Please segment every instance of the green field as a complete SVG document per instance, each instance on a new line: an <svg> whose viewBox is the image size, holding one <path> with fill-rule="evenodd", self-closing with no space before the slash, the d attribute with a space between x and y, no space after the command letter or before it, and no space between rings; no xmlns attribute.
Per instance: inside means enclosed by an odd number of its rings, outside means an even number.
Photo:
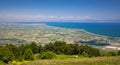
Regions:
<svg viewBox="0 0 120 65"><path fill-rule="evenodd" d="M120 65L120 61L119 63L120 59L120 56L110 57L99 57L85 58L81 58L77 57L79 58L64 56L65 55L56 56L59 57L57 59L47 60L40 60L28 61L25 63L26 62L22 63L21 61L22 64L20 65ZM13 64L12 63L8 65L17 65L21 64L20 63L20 62L17 63L16 61L16 64L15 63Z"/></svg>

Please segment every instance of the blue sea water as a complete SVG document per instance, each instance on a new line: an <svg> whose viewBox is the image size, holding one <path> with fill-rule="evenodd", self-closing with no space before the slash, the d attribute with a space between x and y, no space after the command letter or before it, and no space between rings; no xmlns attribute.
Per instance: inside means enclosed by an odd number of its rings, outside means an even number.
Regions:
<svg viewBox="0 0 120 65"><path fill-rule="evenodd" d="M81 29L83 29L89 32L101 35L112 37L120 37L120 23L87 23L73 22L23 22L21 23L28 24L39 24L44 23L48 25L53 26L65 28Z"/></svg>

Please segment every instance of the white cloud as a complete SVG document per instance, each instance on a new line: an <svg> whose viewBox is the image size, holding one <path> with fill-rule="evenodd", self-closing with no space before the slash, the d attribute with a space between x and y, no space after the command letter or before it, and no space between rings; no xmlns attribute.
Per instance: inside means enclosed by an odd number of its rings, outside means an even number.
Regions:
<svg viewBox="0 0 120 65"><path fill-rule="evenodd" d="M67 21L71 20L73 21L76 20L74 21L79 20L84 20L91 19L91 17L89 16L57 16L49 15L51 16L43 15L34 15L20 14L0 14L0 19L8 20L17 21L51 21L64 20L62 21L66 20L64 21L69 20Z"/></svg>
<svg viewBox="0 0 120 65"><path fill-rule="evenodd" d="M59 16L59 19L73 19L75 17L73 16Z"/></svg>
<svg viewBox="0 0 120 65"><path fill-rule="evenodd" d="M79 20L84 20L93 19L89 16L77 16L76 19Z"/></svg>

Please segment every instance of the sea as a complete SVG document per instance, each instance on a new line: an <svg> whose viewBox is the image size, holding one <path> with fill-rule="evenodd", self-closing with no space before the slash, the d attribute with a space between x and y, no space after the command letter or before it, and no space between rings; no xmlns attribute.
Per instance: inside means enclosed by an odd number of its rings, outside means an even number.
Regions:
<svg viewBox="0 0 120 65"><path fill-rule="evenodd" d="M80 29L83 29L87 31L95 34L107 36L112 37L120 38L120 23L115 23L117 22L113 23L114 22L110 23L98 23L92 22L94 23L88 22L83 23L85 22L80 23L82 22L18 22L16 23L23 24L42 24L40 23L45 24L51 26L59 27L64 28Z"/></svg>

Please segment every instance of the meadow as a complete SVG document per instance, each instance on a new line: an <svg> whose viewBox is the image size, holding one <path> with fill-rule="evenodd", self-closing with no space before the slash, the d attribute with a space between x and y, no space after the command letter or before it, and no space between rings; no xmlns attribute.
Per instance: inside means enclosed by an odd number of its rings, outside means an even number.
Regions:
<svg viewBox="0 0 120 65"><path fill-rule="evenodd" d="M83 58L71 56L63 55L58 55L56 59L53 59L49 60L51 59L47 60L49 59L43 60L39 60L29 61L23 62L19 63L21 62L18 62L14 63L16 62L8 64L9 65L120 65L119 59L120 61L120 56L116 56L112 57L114 56L108 57L94 57L90 58L86 57L85 59L85 57Z"/></svg>

